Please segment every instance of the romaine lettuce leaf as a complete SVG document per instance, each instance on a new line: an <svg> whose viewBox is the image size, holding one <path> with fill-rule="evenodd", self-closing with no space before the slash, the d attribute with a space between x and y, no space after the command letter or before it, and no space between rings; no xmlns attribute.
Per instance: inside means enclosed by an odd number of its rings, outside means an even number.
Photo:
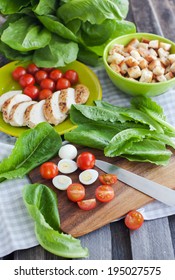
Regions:
<svg viewBox="0 0 175 280"><path fill-rule="evenodd" d="M57 197L54 191L44 185L40 184L31 184L25 186L23 190L23 199L26 206L30 215L31 215L34 220L35 224L35 231L36 237L41 246L53 254L67 258L82 258L88 256L88 249L81 246L80 240L73 238L71 235L65 234L60 230L60 220L58 210L58 206Z"/></svg>
<svg viewBox="0 0 175 280"><path fill-rule="evenodd" d="M0 12L5 15L11 14L19 12L22 8L28 6L30 4L30 0L24 0L26 1L22 0L14 1L1 0L0 3Z"/></svg>
<svg viewBox="0 0 175 280"><path fill-rule="evenodd" d="M55 11L58 7L59 1L55 0L31 0L32 7L33 7L32 9L36 14L41 15L45 15L54 13Z"/></svg>
<svg viewBox="0 0 175 280"><path fill-rule="evenodd" d="M60 136L49 123L44 122L39 124L34 128L26 131L22 133L20 137L18 138L12 151L9 157L4 159L0 164L0 181L6 179L21 178L30 171L41 164L54 156L57 152L61 146L62 141Z"/></svg>

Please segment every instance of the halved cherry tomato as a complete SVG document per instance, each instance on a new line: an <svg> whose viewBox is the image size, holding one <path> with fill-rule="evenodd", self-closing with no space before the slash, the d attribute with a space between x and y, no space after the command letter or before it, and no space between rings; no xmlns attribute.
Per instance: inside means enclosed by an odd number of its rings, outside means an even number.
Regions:
<svg viewBox="0 0 175 280"><path fill-rule="evenodd" d="M41 100L45 99L52 95L54 93L49 89L41 89L43 90L39 91L39 94L38 99Z"/></svg>
<svg viewBox="0 0 175 280"><path fill-rule="evenodd" d="M101 202L107 202L111 201L114 197L114 190L111 186L107 185L101 185L98 187L97 188L95 192L96 198Z"/></svg>
<svg viewBox="0 0 175 280"><path fill-rule="evenodd" d="M40 167L40 172L41 176L45 179L51 179L58 175L58 167L55 163L51 162L47 162L43 163Z"/></svg>
<svg viewBox="0 0 175 280"><path fill-rule="evenodd" d="M96 200L94 197L93 199L89 199L78 201L77 203L80 209L87 211L94 209L96 206Z"/></svg>
<svg viewBox="0 0 175 280"><path fill-rule="evenodd" d="M52 70L49 74L49 78L56 82L58 79L62 78L63 74L61 71L62 70L56 69Z"/></svg>
<svg viewBox="0 0 175 280"><path fill-rule="evenodd" d="M126 216L124 221L126 226L130 229L133 230L135 230L141 227L144 221L143 215L139 212L135 210L133 210L129 212Z"/></svg>
<svg viewBox="0 0 175 280"><path fill-rule="evenodd" d="M71 84L69 80L65 78L62 78L58 79L58 80L56 84L56 90L60 90L65 89L71 86Z"/></svg>
<svg viewBox="0 0 175 280"><path fill-rule="evenodd" d="M99 177L100 182L105 185L106 184L107 185L111 185L116 183L117 181L117 176L114 174L101 174Z"/></svg>
<svg viewBox="0 0 175 280"><path fill-rule="evenodd" d="M40 70L35 73L35 78L37 83L40 84L42 80L47 78L48 77L48 73L47 72L43 70Z"/></svg>
<svg viewBox="0 0 175 280"><path fill-rule="evenodd" d="M77 203L80 208L81 209L87 211L95 208L96 206L96 199L94 198L92 199L82 200L77 202Z"/></svg>
<svg viewBox="0 0 175 280"><path fill-rule="evenodd" d="M27 73L23 75L19 78L19 83L24 89L26 86L33 85L34 85L35 81L35 80L34 76L28 73Z"/></svg>
<svg viewBox="0 0 175 280"><path fill-rule="evenodd" d="M37 87L33 85L28 85L30 86L26 86L24 89L24 94L28 95L30 97L34 100L36 100L37 99L39 94L39 90L38 87Z"/></svg>
<svg viewBox="0 0 175 280"><path fill-rule="evenodd" d="M28 65L27 68L27 72L33 75L38 71L39 71L39 68L35 65L37 64L32 63Z"/></svg>
<svg viewBox="0 0 175 280"><path fill-rule="evenodd" d="M41 89L50 89L52 92L55 88L55 82L49 78L45 78L47 79L43 79L40 84Z"/></svg>
<svg viewBox="0 0 175 280"><path fill-rule="evenodd" d="M21 76L27 73L26 69L24 67L20 66L19 66L15 68L12 73L12 78L13 76L14 80L18 81Z"/></svg>
<svg viewBox="0 0 175 280"><path fill-rule="evenodd" d="M91 169L94 167L95 163L95 157L92 153L88 152L82 152L82 153L78 155L77 159L77 163L78 167L82 170Z"/></svg>
<svg viewBox="0 0 175 280"><path fill-rule="evenodd" d="M70 185L69 186L67 189L67 195L69 199L70 200L74 202L77 202L83 200L85 196L85 190L84 186L78 183L74 183Z"/></svg>
<svg viewBox="0 0 175 280"><path fill-rule="evenodd" d="M78 73L74 70L70 70L72 69L68 70L64 73L64 77L70 81L72 85L77 83L79 78Z"/></svg>

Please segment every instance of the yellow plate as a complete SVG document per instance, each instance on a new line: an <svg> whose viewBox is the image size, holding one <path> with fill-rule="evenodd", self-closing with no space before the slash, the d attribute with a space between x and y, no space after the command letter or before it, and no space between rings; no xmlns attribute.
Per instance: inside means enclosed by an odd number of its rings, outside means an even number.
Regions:
<svg viewBox="0 0 175 280"><path fill-rule="evenodd" d="M70 64L64 67L60 67L59 69L61 69L64 73L67 69L71 69L76 70L79 76L79 83L81 83L85 85L89 88L90 94L89 98L86 104L89 105L94 105L93 102L94 100L98 100L102 99L102 89L99 81L96 75L90 68L83 64L77 61L75 61ZM0 68L0 95L1 95L6 92L12 90L21 89L20 85L15 81L13 80L11 72L19 65L23 66L27 66L30 62L25 62L25 63L14 61ZM12 136L19 137L21 133L30 128L25 127L14 127L4 122L2 117L2 113L0 113L0 131L1 131ZM57 132L61 135L75 128L77 126L73 125L68 117L65 121L58 125L54 127Z"/></svg>

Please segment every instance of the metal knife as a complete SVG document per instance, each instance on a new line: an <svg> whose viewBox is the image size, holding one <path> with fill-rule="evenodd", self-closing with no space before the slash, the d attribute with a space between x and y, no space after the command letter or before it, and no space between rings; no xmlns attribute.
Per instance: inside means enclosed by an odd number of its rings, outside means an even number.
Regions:
<svg viewBox="0 0 175 280"><path fill-rule="evenodd" d="M167 187L140 176L124 169L116 166L114 165L101 160L96 160L95 165L100 169L107 173L109 173L117 175L118 179L123 182L132 187L146 194L151 197L164 203L170 206L175 206L175 191Z"/></svg>

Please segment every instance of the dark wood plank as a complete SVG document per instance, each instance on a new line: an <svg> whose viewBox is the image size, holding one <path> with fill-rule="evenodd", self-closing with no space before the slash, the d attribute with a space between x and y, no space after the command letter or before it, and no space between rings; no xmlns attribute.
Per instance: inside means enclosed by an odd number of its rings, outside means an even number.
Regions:
<svg viewBox="0 0 175 280"><path fill-rule="evenodd" d="M126 227L122 218L120 221L117 221L110 224L112 239L112 259L115 260L131 260L132 258L131 246L130 239L130 233L128 229Z"/></svg>
<svg viewBox="0 0 175 280"><path fill-rule="evenodd" d="M152 1L150 0L139 1L137 0L130 0L130 5L133 15L134 21L137 27L137 32L141 32L152 33L160 35L163 35L161 27L159 22L156 16L155 12L153 8Z"/></svg>
<svg viewBox="0 0 175 280"><path fill-rule="evenodd" d="M152 0L152 5L154 12L156 15L162 30L165 37L173 41L175 41L175 15L175 1L165 0L160 2L159 0Z"/></svg>
<svg viewBox="0 0 175 280"><path fill-rule="evenodd" d="M171 236L170 230L168 222L168 218L164 218L147 221L145 221L141 228L139 230L133 231L131 233L131 239L132 255L134 260L138 259L141 260L170 260L175 258L174 253Z"/></svg>

